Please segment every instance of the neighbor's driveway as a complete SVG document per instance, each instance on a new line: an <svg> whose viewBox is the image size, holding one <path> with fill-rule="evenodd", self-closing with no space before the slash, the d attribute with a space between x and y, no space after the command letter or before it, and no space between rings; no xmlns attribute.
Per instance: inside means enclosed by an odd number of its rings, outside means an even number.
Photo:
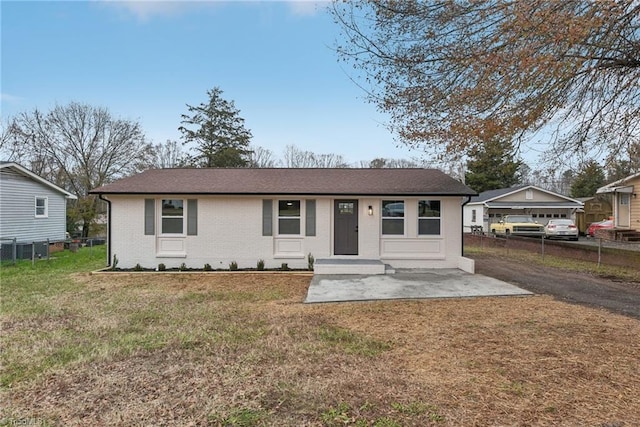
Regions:
<svg viewBox="0 0 640 427"><path fill-rule="evenodd" d="M546 266L542 267L512 260L503 257L487 254L474 254L471 258L475 259L475 272L508 282L535 293L552 295L560 300L595 307L604 308L611 311L640 319L640 283L634 282L626 282L597 276L587 273L567 271Z"/></svg>

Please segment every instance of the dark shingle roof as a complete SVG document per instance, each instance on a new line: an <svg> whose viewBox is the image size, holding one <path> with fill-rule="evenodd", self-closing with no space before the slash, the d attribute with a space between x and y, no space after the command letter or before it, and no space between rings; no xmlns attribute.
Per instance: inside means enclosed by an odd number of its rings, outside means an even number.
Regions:
<svg viewBox="0 0 640 427"><path fill-rule="evenodd" d="M485 191L472 198L469 203L482 202L517 191L524 188L529 187L529 185L520 185L517 186L506 188Z"/></svg>
<svg viewBox="0 0 640 427"><path fill-rule="evenodd" d="M324 169L262 168L258 169L242 168L235 169L219 168L178 168L176 169L153 169L141 173L92 190L93 194L262 194L333 195L442 195L471 196L478 193L437 169Z"/></svg>

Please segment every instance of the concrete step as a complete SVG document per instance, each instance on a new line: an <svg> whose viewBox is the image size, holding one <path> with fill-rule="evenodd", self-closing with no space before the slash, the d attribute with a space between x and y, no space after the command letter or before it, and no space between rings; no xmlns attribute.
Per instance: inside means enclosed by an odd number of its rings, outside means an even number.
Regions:
<svg viewBox="0 0 640 427"><path fill-rule="evenodd" d="M333 258L326 259L316 259L314 263L314 274L332 275L343 274L375 275L380 274L385 274L386 267L384 263L378 259L355 259Z"/></svg>

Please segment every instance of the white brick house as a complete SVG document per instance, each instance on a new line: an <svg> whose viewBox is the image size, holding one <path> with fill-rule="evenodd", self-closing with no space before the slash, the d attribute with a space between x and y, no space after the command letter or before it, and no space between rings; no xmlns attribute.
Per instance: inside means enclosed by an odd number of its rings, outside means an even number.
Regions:
<svg viewBox="0 0 640 427"><path fill-rule="evenodd" d="M442 172L431 169L213 169L171 169L151 170L92 190L109 203L109 260L116 254L119 267L129 268L138 264L146 268L156 268L161 262L169 268L185 264L191 268L202 268L206 262L214 268L226 268L235 261L239 268L255 268L258 260L264 260L266 268L275 268L287 263L290 268L306 268L308 253L318 260L371 260L397 268L460 268L473 272L473 261L462 257L462 204L476 192Z"/></svg>

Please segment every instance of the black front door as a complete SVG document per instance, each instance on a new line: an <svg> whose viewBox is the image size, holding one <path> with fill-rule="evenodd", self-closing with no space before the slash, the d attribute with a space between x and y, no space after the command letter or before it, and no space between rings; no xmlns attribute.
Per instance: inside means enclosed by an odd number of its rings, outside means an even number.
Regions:
<svg viewBox="0 0 640 427"><path fill-rule="evenodd" d="M334 200L334 255L358 255L358 200Z"/></svg>

